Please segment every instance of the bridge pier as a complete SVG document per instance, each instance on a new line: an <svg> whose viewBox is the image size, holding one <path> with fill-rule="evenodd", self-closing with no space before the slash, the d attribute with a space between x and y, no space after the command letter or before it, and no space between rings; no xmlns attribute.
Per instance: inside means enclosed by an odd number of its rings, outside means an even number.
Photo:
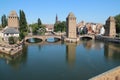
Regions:
<svg viewBox="0 0 120 80"><path fill-rule="evenodd" d="M63 36L62 40L66 42L70 42L70 43L74 42L78 42L79 41L79 37L75 38L68 38L65 36Z"/></svg>

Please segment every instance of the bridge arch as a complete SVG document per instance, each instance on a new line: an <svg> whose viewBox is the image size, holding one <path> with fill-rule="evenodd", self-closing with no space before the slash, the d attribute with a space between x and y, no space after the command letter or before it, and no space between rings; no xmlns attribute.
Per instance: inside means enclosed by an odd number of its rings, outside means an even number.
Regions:
<svg viewBox="0 0 120 80"><path fill-rule="evenodd" d="M55 37L48 37L48 39L47 37L45 41L48 42L57 42L61 40L61 38Z"/></svg>
<svg viewBox="0 0 120 80"><path fill-rule="evenodd" d="M40 38L29 38L25 40L25 42L32 43L38 43L42 42L42 39Z"/></svg>
<svg viewBox="0 0 120 80"><path fill-rule="evenodd" d="M43 35L45 36L26 36L24 40L25 40L25 43L28 39L35 38L43 40L41 41L46 41L46 39L51 38L55 38L61 40L61 36L51 35L53 36L47 35Z"/></svg>
<svg viewBox="0 0 120 80"><path fill-rule="evenodd" d="M93 35L80 35L79 38L82 39L90 39L88 40L92 39L90 40L95 39L95 36Z"/></svg>

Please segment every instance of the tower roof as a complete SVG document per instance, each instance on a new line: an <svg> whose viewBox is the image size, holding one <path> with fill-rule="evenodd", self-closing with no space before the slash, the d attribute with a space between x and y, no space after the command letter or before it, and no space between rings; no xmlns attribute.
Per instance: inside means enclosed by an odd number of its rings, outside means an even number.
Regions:
<svg viewBox="0 0 120 80"><path fill-rule="evenodd" d="M69 17L75 17L75 16L71 11L68 16Z"/></svg>
<svg viewBox="0 0 120 80"><path fill-rule="evenodd" d="M15 12L17 11L11 11L9 15L10 16L14 17L18 17L17 13Z"/></svg>
<svg viewBox="0 0 120 80"><path fill-rule="evenodd" d="M107 20L108 21L115 21L114 17L110 16Z"/></svg>

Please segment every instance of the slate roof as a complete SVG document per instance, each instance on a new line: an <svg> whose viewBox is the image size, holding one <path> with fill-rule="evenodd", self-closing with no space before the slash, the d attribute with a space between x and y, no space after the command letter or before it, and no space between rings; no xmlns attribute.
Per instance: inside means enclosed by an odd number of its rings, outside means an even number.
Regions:
<svg viewBox="0 0 120 80"><path fill-rule="evenodd" d="M17 29L10 27L8 28L7 28L2 32L5 34L19 34L19 31Z"/></svg>

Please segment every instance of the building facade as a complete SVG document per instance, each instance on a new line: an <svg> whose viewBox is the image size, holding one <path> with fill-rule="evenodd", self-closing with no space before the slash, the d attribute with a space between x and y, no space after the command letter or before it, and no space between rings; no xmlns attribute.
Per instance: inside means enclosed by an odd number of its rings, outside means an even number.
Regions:
<svg viewBox="0 0 120 80"><path fill-rule="evenodd" d="M53 32L54 30L54 24L44 24L46 31L47 32Z"/></svg>

